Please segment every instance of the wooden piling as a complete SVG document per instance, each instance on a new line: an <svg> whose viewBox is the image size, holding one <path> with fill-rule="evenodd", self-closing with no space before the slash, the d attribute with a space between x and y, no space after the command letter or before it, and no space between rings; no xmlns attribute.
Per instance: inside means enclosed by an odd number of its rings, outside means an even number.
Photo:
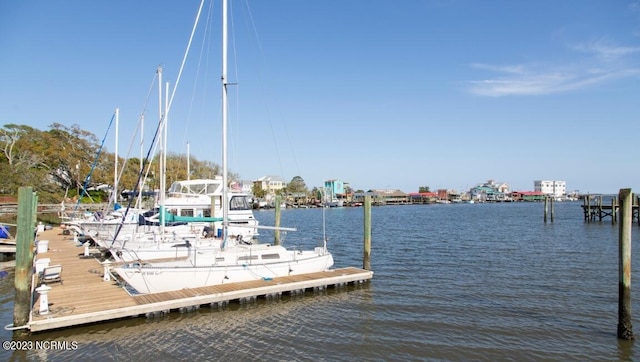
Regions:
<svg viewBox="0 0 640 362"><path fill-rule="evenodd" d="M637 223L639 227L640 225L640 196L636 196L636 200L635 204L636 208L636 214L635 212L637 219Z"/></svg>
<svg viewBox="0 0 640 362"><path fill-rule="evenodd" d="M617 219L617 197L613 196L611 200L611 211L612 225L614 225L616 223Z"/></svg>
<svg viewBox="0 0 640 362"><path fill-rule="evenodd" d="M599 221L602 221L603 217L603 199L601 194L598 198L597 204L598 206L598 213Z"/></svg>
<svg viewBox="0 0 640 362"><path fill-rule="evenodd" d="M554 222L554 196L550 197L550 221L553 222Z"/></svg>
<svg viewBox="0 0 640 362"><path fill-rule="evenodd" d="M619 242L619 290L618 319L617 334L618 338L628 340L633 339L632 325L631 320L631 235L633 195L630 189L620 189L619 196L620 207Z"/></svg>
<svg viewBox="0 0 640 362"><path fill-rule="evenodd" d="M35 218L34 203L35 198L31 187L20 187L18 191L18 207L16 241L15 280L14 314L13 323L13 327L20 327L28 324L31 305L31 282L33 271L33 258Z"/></svg>
<svg viewBox="0 0 640 362"><path fill-rule="evenodd" d="M367 270L371 270L371 264L370 260L371 252L371 196L366 194L364 201L363 210L364 208L364 244L363 265L363 269Z"/></svg>
<svg viewBox="0 0 640 362"><path fill-rule="evenodd" d="M546 196L544 198L544 217L543 219L545 223L547 222L548 208L548 202L549 198L550 197Z"/></svg>
<svg viewBox="0 0 640 362"><path fill-rule="evenodd" d="M274 224L275 228L274 233L274 245L280 245L281 243L281 237L279 227L280 227L281 213L281 197L280 195L276 195L275 200L275 219Z"/></svg>

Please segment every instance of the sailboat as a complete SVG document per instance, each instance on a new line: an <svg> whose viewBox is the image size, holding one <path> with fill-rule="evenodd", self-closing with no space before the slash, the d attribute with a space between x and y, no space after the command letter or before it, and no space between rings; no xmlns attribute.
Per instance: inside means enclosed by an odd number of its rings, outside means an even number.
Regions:
<svg viewBox="0 0 640 362"><path fill-rule="evenodd" d="M332 255L328 250L324 236L322 245L309 250L290 250L280 245L262 244L251 241L240 240L229 236L229 198L222 197L222 240L220 244L194 245L186 242L179 246L188 252L185 256L180 256L167 261L129 262L113 268L113 272L139 294L155 293L254 280L267 279L284 276L326 271L334 264ZM227 98L227 48L228 44L227 25L227 0L222 0L222 74L221 78L222 88L222 183L223 195L227 194L228 183L227 158L227 115L228 111Z"/></svg>

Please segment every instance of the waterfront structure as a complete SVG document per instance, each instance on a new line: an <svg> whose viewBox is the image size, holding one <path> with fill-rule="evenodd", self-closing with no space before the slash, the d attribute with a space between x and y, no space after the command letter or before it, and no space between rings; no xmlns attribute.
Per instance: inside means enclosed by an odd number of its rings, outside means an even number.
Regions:
<svg viewBox="0 0 640 362"><path fill-rule="evenodd" d="M555 198L563 198L566 194L566 181L550 180L534 180L534 191L541 192L546 195L551 196Z"/></svg>
<svg viewBox="0 0 640 362"><path fill-rule="evenodd" d="M470 190L471 200L485 202L506 201L510 201L511 188L508 184L504 183L497 183L493 180L488 180L486 183L480 184L476 186Z"/></svg>
<svg viewBox="0 0 640 362"><path fill-rule="evenodd" d="M254 181L253 180L253 184L258 184L262 190L263 190L268 194L274 194L278 191L283 189L286 185L285 181L279 176L264 176Z"/></svg>
<svg viewBox="0 0 640 362"><path fill-rule="evenodd" d="M544 201L545 197L545 194L541 192L537 191L512 191L511 196L513 201Z"/></svg>
<svg viewBox="0 0 640 362"><path fill-rule="evenodd" d="M336 179L329 180L324 180L324 187L323 204L330 207L343 206L344 201L345 197L345 191L344 182Z"/></svg>
<svg viewBox="0 0 640 362"><path fill-rule="evenodd" d="M401 190L385 189L374 189L363 193L359 192L354 194L354 202L364 202L365 196L371 196L374 204L377 205L387 205L410 204L410 196L402 191Z"/></svg>
<svg viewBox="0 0 640 362"><path fill-rule="evenodd" d="M422 204L433 203L437 202L438 198L437 194L433 192L413 192L415 193L410 193L408 194L409 198L411 204Z"/></svg>

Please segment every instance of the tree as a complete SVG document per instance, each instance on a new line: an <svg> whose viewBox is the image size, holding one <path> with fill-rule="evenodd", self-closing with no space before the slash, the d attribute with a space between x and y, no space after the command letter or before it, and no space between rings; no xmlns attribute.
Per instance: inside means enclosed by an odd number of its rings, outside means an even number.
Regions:
<svg viewBox="0 0 640 362"><path fill-rule="evenodd" d="M115 155L102 148L95 136L76 125L69 127L54 122L48 131L41 131L26 125L8 124L0 128L0 144L2 151L0 155L0 170L3 176L0 180L0 193L16 196L19 186L31 185L38 194L40 202L58 203L65 197L70 197L82 192L83 187L94 187L105 184L114 186ZM118 190L141 188L137 184L138 180L145 180L140 175L140 160L135 158L129 159L118 158ZM175 180L187 178L187 166L186 157L182 155L172 154L167 156L167 187ZM200 161L192 157L190 161L191 171L191 178L212 178L220 173L220 166L208 161ZM151 160L145 160L143 176L147 175L151 178L145 185L152 189L159 187L158 156ZM231 172L229 176L230 182L239 177Z"/></svg>
<svg viewBox="0 0 640 362"><path fill-rule="evenodd" d="M429 186L420 186L419 188L419 192L422 193L429 193L430 191L430 190Z"/></svg>
<svg viewBox="0 0 640 362"><path fill-rule="evenodd" d="M259 183L255 182L254 182L252 186L252 194L257 198L264 198L266 195L266 190L263 189Z"/></svg>
<svg viewBox="0 0 640 362"><path fill-rule="evenodd" d="M287 187L287 191L290 193L305 193L305 195L308 191L307 187L303 178L299 176L296 176L292 178L292 180L288 183Z"/></svg>

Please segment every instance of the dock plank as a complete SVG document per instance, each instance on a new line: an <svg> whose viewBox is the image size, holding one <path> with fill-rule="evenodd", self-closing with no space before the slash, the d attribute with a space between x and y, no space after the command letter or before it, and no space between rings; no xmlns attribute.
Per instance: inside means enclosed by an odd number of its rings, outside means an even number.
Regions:
<svg viewBox="0 0 640 362"><path fill-rule="evenodd" d="M329 271L282 277L266 280L258 280L143 295L130 295L116 280L103 281L104 267L97 258L84 257L84 248L76 244L71 236L65 236L60 229L52 229L39 234L39 240L49 240L49 247L46 253L37 254L35 259L50 258L50 265L62 264L62 283L48 284L52 288L48 293L49 314L39 315L39 297L37 292L28 328L33 332L42 331L141 315L148 313L171 310L198 305L214 303L317 287L369 280L374 276L372 271L351 267L336 269Z"/></svg>

